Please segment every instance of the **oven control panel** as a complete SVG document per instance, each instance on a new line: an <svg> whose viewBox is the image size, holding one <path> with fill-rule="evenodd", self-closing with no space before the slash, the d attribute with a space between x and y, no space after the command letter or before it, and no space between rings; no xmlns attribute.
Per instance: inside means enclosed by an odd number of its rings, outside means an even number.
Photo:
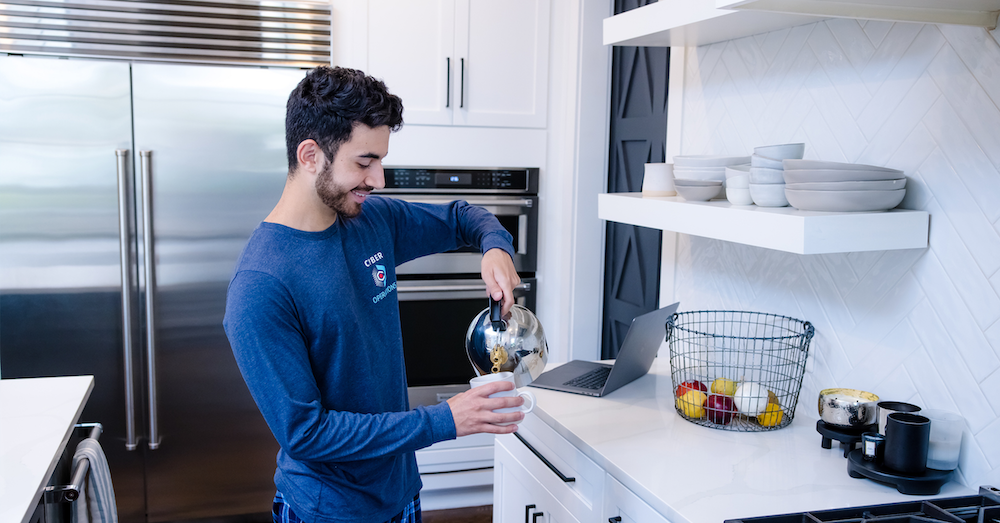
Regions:
<svg viewBox="0 0 1000 523"><path fill-rule="evenodd" d="M452 168L406 167L404 168L384 168L387 192L472 192L517 193L537 194L537 168Z"/></svg>

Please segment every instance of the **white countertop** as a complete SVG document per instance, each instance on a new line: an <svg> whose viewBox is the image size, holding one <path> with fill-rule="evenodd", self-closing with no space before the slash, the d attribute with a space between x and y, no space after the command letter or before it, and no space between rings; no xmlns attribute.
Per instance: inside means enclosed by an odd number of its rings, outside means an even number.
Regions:
<svg viewBox="0 0 1000 523"><path fill-rule="evenodd" d="M92 376L10 379L0 380L0 523L25 523L32 514L48 481L93 389L94 380Z"/></svg>
<svg viewBox="0 0 1000 523"><path fill-rule="evenodd" d="M669 359L658 357L649 374L601 399L534 388L529 389L538 397L534 413L673 523L719 523L728 519L916 500L934 497L973 495L979 491L952 481L944 486L938 496L912 496L900 494L895 488L868 480L851 478L847 472L847 461L836 440L830 450L821 448L822 437L816 430L816 399L800 397L794 421L783 429L764 432L740 432L720 430L696 425L681 418L674 409Z"/></svg>

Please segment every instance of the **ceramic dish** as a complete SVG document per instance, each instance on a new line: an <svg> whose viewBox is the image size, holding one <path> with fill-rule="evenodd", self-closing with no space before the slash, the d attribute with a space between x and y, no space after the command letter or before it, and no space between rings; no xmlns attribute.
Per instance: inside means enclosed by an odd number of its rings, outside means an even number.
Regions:
<svg viewBox="0 0 1000 523"><path fill-rule="evenodd" d="M785 193L787 200L791 206L801 210L836 212L869 212L889 210L897 206L903 199L905 195L905 189L882 191L810 191L786 189Z"/></svg>
<svg viewBox="0 0 1000 523"><path fill-rule="evenodd" d="M754 153L765 157L779 159L800 159L804 156L805 143L791 143L789 144L783 144L754 147Z"/></svg>
<svg viewBox="0 0 1000 523"><path fill-rule="evenodd" d="M869 392L845 388L831 388L820 391L818 402L818 412L820 417L824 422L838 426L856 428L866 427L875 423L876 419L878 396Z"/></svg>
<svg viewBox="0 0 1000 523"><path fill-rule="evenodd" d="M752 167L763 167L775 169L784 169L782 160L754 154L751 157L750 163Z"/></svg>
<svg viewBox="0 0 1000 523"><path fill-rule="evenodd" d="M763 207L783 207L788 205L789 203L785 195L784 184L759 184L749 183L749 190L754 204Z"/></svg>
<svg viewBox="0 0 1000 523"><path fill-rule="evenodd" d="M675 178L675 186L679 185L688 186L721 186L723 181L715 180L686 179L684 178Z"/></svg>
<svg viewBox="0 0 1000 523"><path fill-rule="evenodd" d="M726 179L725 186L728 188L736 188L747 189L749 188L750 178L749 174L742 174L744 175L730 177Z"/></svg>
<svg viewBox="0 0 1000 523"><path fill-rule="evenodd" d="M749 188L743 188L727 187L725 193L726 191L727 200L734 205L752 205L753 203Z"/></svg>
<svg viewBox="0 0 1000 523"><path fill-rule="evenodd" d="M736 165L726 166L724 171L727 179L736 176L747 175L750 169L750 164L742 164L740 165Z"/></svg>
<svg viewBox="0 0 1000 523"><path fill-rule="evenodd" d="M718 196L722 189L722 185L702 186L697 186L681 185L677 184L675 188L678 194L688 201L706 201Z"/></svg>
<svg viewBox="0 0 1000 523"><path fill-rule="evenodd" d="M852 181L871 181L900 179L905 177L903 171L871 170L814 169L789 170L785 169L783 176L785 183L841 182Z"/></svg>
<svg viewBox="0 0 1000 523"><path fill-rule="evenodd" d="M748 156L741 156L737 157L712 155L685 155L674 157L674 166L701 168L708 167L723 167L729 165L733 165L749 163L750 159Z"/></svg>
<svg viewBox="0 0 1000 523"><path fill-rule="evenodd" d="M883 167L859 164L811 160L793 159L786 159L782 162L785 170L812 169L839 169L856 170L895 171L897 170Z"/></svg>
<svg viewBox="0 0 1000 523"><path fill-rule="evenodd" d="M714 180L718 180L720 181L725 179L725 170L721 168L717 170L693 170L675 169L674 174L675 178L677 177L689 179Z"/></svg>
<svg viewBox="0 0 1000 523"><path fill-rule="evenodd" d="M783 171L779 169L773 169L762 167L751 167L749 173L749 179L750 183L761 184L784 184L785 182Z"/></svg>
<svg viewBox="0 0 1000 523"><path fill-rule="evenodd" d="M888 180L862 181L824 182L798 183L788 183L785 189L802 190L834 191L879 190L893 190L905 188L906 178Z"/></svg>

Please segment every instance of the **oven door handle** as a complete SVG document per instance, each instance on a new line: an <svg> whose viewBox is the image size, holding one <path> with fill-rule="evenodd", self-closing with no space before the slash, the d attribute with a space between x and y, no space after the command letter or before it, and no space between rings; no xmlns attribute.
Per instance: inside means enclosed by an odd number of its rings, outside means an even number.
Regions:
<svg viewBox="0 0 1000 523"><path fill-rule="evenodd" d="M417 286L419 285L409 286L405 285L401 282L397 282L397 292L402 293L435 292L450 292L473 291L481 291L486 292L487 288L485 284L477 285L460 284L454 285L435 285ZM531 283L521 283L515 287L515 290L521 290L530 291L531 287Z"/></svg>
<svg viewBox="0 0 1000 523"><path fill-rule="evenodd" d="M404 200L410 203L441 204L457 200L465 200L469 205L484 206L515 206L519 207L530 208L534 206L533 200L528 198L520 199L515 198L505 199L467 199L457 198L447 202L441 199L424 199L417 197L413 197L407 196Z"/></svg>

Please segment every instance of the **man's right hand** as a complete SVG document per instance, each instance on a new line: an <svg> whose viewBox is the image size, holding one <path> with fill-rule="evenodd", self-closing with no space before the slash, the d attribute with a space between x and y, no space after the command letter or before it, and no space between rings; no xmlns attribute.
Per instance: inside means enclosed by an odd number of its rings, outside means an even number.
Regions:
<svg viewBox="0 0 1000 523"><path fill-rule="evenodd" d="M479 433L509 434L517 431L517 424L506 425L502 426L497 423L518 422L523 421L524 413L517 411L506 413L496 413L492 410L507 408L520 407L524 401L520 396L489 398L490 394L513 389L513 384L503 381L496 381L479 386L452 397L447 400L453 416L457 437Z"/></svg>

